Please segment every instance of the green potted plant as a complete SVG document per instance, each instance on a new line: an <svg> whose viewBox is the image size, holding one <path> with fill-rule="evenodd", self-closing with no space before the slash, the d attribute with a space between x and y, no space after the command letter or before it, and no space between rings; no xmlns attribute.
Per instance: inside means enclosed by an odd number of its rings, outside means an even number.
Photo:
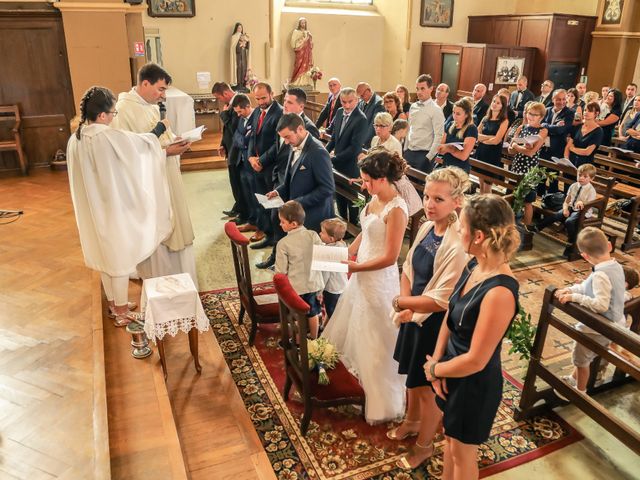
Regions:
<svg viewBox="0 0 640 480"><path fill-rule="evenodd" d="M524 175L518 184L512 195L513 199L512 204L512 208L517 219L522 214L524 209L524 199L530 192L535 190L543 182L549 183L557 177L557 172L550 172L546 169L539 166L535 166ZM530 250L533 245L533 234L525 229L518 225L521 236L521 250Z"/></svg>

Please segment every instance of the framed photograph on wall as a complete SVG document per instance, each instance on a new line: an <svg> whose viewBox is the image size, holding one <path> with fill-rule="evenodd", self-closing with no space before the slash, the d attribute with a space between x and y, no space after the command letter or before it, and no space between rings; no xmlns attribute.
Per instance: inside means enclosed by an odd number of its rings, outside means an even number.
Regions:
<svg viewBox="0 0 640 480"><path fill-rule="evenodd" d="M453 0L422 0L420 14L420 25L426 27L437 27L446 28L451 27L453 15Z"/></svg>
<svg viewBox="0 0 640 480"><path fill-rule="evenodd" d="M195 0L147 0L148 6L148 13L150 17L191 17L195 16Z"/></svg>
<svg viewBox="0 0 640 480"><path fill-rule="evenodd" d="M603 6L603 11L601 19L601 24L606 25L617 25L621 23L622 12L624 0L605 0Z"/></svg>
<svg viewBox="0 0 640 480"><path fill-rule="evenodd" d="M497 61L495 81L496 84L516 84L518 78L524 73L525 58L521 57L498 57Z"/></svg>

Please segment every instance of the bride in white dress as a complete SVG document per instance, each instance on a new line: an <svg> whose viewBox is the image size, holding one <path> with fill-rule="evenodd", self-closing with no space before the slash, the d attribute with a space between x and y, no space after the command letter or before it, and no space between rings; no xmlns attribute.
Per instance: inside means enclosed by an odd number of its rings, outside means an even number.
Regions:
<svg viewBox="0 0 640 480"><path fill-rule="evenodd" d="M397 419L405 413L405 377L397 373L398 366L393 356L398 329L393 325L390 315L393 298L399 294L399 272L397 263L408 219L407 206L394 185L404 172L406 163L399 155L381 148L372 150L359 163L364 186L373 197L360 214L361 232L349 247L350 256L357 255L357 262L349 262L350 279L322 336L336 346L346 367L358 378L365 392L366 400L365 417L368 423L373 424Z"/></svg>

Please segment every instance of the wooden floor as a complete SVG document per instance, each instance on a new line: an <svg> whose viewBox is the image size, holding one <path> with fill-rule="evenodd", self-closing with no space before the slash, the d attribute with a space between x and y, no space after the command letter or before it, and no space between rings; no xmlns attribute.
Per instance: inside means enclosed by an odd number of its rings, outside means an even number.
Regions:
<svg viewBox="0 0 640 480"><path fill-rule="evenodd" d="M0 180L0 209L24 210L24 217L13 223L0 226L0 479L110 479L100 310L99 277L84 267L70 199L66 172L54 174L37 170L30 176Z"/></svg>
<svg viewBox="0 0 640 480"><path fill-rule="evenodd" d="M165 341L169 376L165 385L155 346L153 356L139 361L131 356L130 338L123 329L114 327L106 315L98 276L84 266L65 172L35 171L28 177L16 177L0 181L0 209L23 209L24 217L9 225L0 225L0 345L0 479L176 479L271 479L275 477L211 330L199 335L201 374L196 375L185 334ZM138 299L140 284L130 282L130 299Z"/></svg>

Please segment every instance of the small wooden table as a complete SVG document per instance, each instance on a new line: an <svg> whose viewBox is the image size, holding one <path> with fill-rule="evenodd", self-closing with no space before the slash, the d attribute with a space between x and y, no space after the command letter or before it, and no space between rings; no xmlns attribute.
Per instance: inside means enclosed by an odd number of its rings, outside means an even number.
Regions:
<svg viewBox="0 0 640 480"><path fill-rule="evenodd" d="M146 279L143 284L143 288L141 300L141 310L144 314L145 324L144 330L148 338L153 340L157 344L165 380L167 379L167 371L163 340L167 333L174 337L180 330L188 334L190 350L193 358L196 371L200 374L201 368L198 357L198 332L203 332L209 330L209 323L193 281L188 273Z"/></svg>

